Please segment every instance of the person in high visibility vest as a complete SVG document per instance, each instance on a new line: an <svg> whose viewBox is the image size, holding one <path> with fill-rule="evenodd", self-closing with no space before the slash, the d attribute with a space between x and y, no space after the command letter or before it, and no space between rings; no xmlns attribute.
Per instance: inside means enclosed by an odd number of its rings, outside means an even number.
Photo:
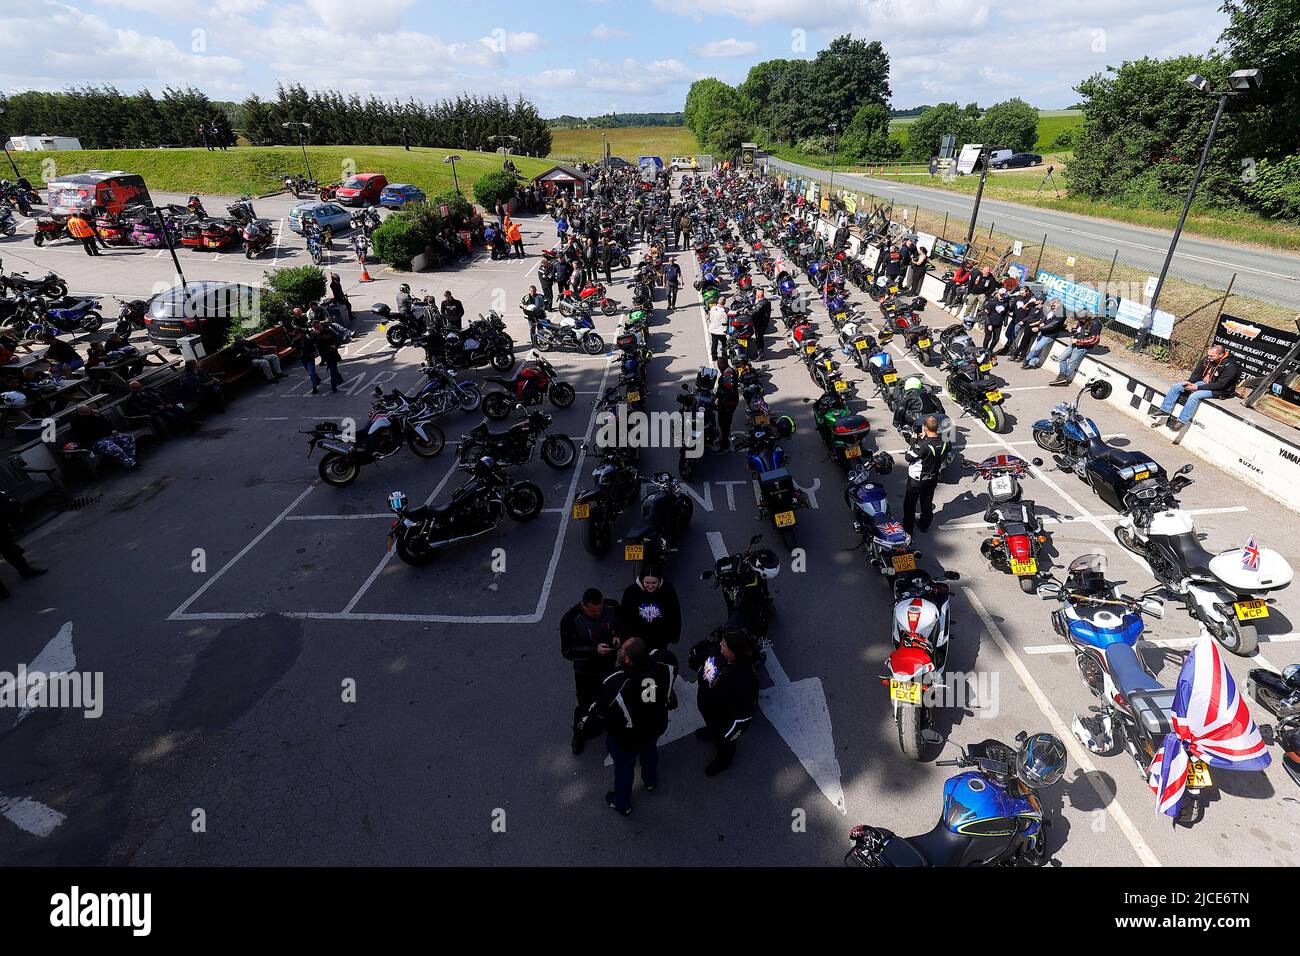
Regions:
<svg viewBox="0 0 1300 956"><path fill-rule="evenodd" d="M80 213L75 213L68 218L66 225L67 230L70 235L81 242L88 256L99 256L94 229Z"/></svg>
<svg viewBox="0 0 1300 956"><path fill-rule="evenodd" d="M506 231L506 239L512 250L518 258L524 258L525 254L523 245L522 234L519 225L514 222L509 222Z"/></svg>

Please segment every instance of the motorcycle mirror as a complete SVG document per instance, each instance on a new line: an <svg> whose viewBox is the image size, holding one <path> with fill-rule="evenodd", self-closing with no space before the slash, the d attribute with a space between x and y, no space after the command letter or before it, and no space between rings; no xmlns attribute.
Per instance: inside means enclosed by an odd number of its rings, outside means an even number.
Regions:
<svg viewBox="0 0 1300 956"><path fill-rule="evenodd" d="M1163 618L1164 601L1155 597L1144 597L1140 603L1142 611L1147 614L1158 619Z"/></svg>
<svg viewBox="0 0 1300 956"><path fill-rule="evenodd" d="M943 575L945 579L954 581L959 580L961 576L960 573L954 570L945 570Z"/></svg>
<svg viewBox="0 0 1300 956"><path fill-rule="evenodd" d="M1098 380L1092 382L1087 386L1089 393L1094 399L1101 400L1107 399L1112 394L1112 387L1109 381L1103 380Z"/></svg>
<svg viewBox="0 0 1300 956"><path fill-rule="evenodd" d="M1038 585L1036 592L1040 599L1046 600L1060 595L1062 591L1060 584L1053 582L1045 582Z"/></svg>
<svg viewBox="0 0 1300 956"><path fill-rule="evenodd" d="M1193 470L1193 464L1189 463L1180 468L1174 473L1177 475L1185 475L1191 473Z"/></svg>

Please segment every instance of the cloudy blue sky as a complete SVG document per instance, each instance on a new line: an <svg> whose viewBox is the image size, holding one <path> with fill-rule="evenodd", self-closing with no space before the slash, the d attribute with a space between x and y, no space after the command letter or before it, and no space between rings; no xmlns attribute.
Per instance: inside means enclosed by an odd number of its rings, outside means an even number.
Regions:
<svg viewBox="0 0 1300 956"><path fill-rule="evenodd" d="M1146 55L1164 56L1209 50L1225 22L1212 0L912 0L438 0L66 0L0 0L0 85L5 89L59 89L84 82L111 83L124 91L192 83L220 100L272 93L278 80L385 96L433 99L459 92L522 92L549 115L679 110L690 82L706 75L738 83L753 63L775 57L810 56L841 32L883 41L891 56L895 108L947 100L988 104L1016 94L1045 109L1073 105L1072 84L1107 65Z"/></svg>

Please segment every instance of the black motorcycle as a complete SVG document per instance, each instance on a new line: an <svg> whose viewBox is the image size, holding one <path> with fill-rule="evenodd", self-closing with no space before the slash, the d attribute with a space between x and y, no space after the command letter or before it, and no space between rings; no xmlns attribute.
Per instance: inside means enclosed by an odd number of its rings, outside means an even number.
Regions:
<svg viewBox="0 0 1300 956"><path fill-rule="evenodd" d="M1294 782L1300 785L1300 665L1293 664L1286 667L1280 675L1271 670L1263 668L1252 669L1247 676L1247 694L1258 704L1279 720L1272 730L1272 741L1284 750L1283 767Z"/></svg>
<svg viewBox="0 0 1300 956"><path fill-rule="evenodd" d="M984 370L990 357L982 351L953 357L946 362L945 367L948 372L946 387L949 397L969 414L981 420L988 429L995 433L1006 433L1009 429L1004 407L1005 397L1001 390L1006 384L1005 380Z"/></svg>
<svg viewBox="0 0 1300 956"><path fill-rule="evenodd" d="M326 452L318 468L320 479L335 487L344 487L355 481L362 466L390 457L406 445L420 458L432 458L441 452L445 444L445 436L439 427L433 423L433 413L421 406L413 406L407 397L395 390L386 395L379 386L375 386L372 394L373 402L368 424L364 432L353 434L354 430L334 421L321 421L304 434L309 435L309 457L318 447Z"/></svg>
<svg viewBox="0 0 1300 956"><path fill-rule="evenodd" d="M716 561L713 569L702 572L700 578L704 581L711 581L714 589L721 590L727 610L727 626L741 629L757 640L762 656L771 619L776 613L767 582L778 575L781 561L773 550L759 547L763 535L754 535L745 551L724 556Z"/></svg>
<svg viewBox="0 0 1300 956"><path fill-rule="evenodd" d="M491 311L485 316L481 316L463 330L443 332L432 326L428 334L411 340L411 344L424 347L428 361L440 360L454 371L490 366L500 372L509 371L515 364L514 343L498 313Z"/></svg>
<svg viewBox="0 0 1300 956"><path fill-rule="evenodd" d="M548 434L553 418L548 412L535 411L515 423L499 426L486 419L460 440L457 449L458 460L462 463L489 456L502 465L522 465L531 461L540 441L540 454L543 461L552 468L563 469L572 466L577 456L576 445L570 437L561 433Z"/></svg>
<svg viewBox="0 0 1300 956"><path fill-rule="evenodd" d="M426 565L434 559L439 548L487 533L498 527L504 515L518 522L533 520L542 510L544 503L542 489L532 482L511 480L499 464L489 457L461 464L459 468L470 473L470 480L452 493L450 500L440 504L410 508L406 493L399 491L389 495L389 508L397 515L388 533L389 545L403 562L414 566Z"/></svg>
<svg viewBox="0 0 1300 956"><path fill-rule="evenodd" d="M115 334L128 338L134 331L145 330L145 321L149 308L149 301L140 299L130 300L125 300L115 297L119 304L119 312L114 329Z"/></svg>
<svg viewBox="0 0 1300 956"><path fill-rule="evenodd" d="M11 291L17 294L29 293L51 299L65 299L69 292L65 281L51 271L39 279L30 279L25 272L16 272L5 275L0 267L0 291Z"/></svg>
<svg viewBox="0 0 1300 956"><path fill-rule="evenodd" d="M636 467L634 458L621 453L618 449L604 450L601 461L593 468L591 475L595 483L593 487L578 494L572 509L572 519L585 522L583 529L584 545L590 554L599 558L608 552L611 542L611 525L631 505L639 500L641 485L645 480Z"/></svg>
<svg viewBox="0 0 1300 956"><path fill-rule="evenodd" d="M694 389L686 383L681 384L681 392L675 397L685 417L685 428L690 428L690 436L683 436L682 446L679 451L679 474L684 479L690 478L699 459L706 450L719 447L720 431L715 390L718 373L712 366L703 366L698 371ZM695 456L692 451L699 451Z"/></svg>
<svg viewBox="0 0 1300 956"><path fill-rule="evenodd" d="M625 561L658 562L669 552L675 549L679 536L688 527L693 516L694 504L688 493L684 491L678 480L666 472L659 472L651 478L642 477L642 482L652 486L642 498L641 509L642 522L623 537Z"/></svg>

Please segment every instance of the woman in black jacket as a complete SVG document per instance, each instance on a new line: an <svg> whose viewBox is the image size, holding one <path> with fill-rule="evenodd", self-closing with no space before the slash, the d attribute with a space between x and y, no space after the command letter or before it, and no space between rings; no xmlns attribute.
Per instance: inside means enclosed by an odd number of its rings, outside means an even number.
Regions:
<svg viewBox="0 0 1300 956"><path fill-rule="evenodd" d="M665 580L661 568L648 562L642 569L636 581L627 587L620 602L620 633L625 638L634 636L643 638L650 649L666 649L680 639L682 620L680 601L673 585Z"/></svg>

